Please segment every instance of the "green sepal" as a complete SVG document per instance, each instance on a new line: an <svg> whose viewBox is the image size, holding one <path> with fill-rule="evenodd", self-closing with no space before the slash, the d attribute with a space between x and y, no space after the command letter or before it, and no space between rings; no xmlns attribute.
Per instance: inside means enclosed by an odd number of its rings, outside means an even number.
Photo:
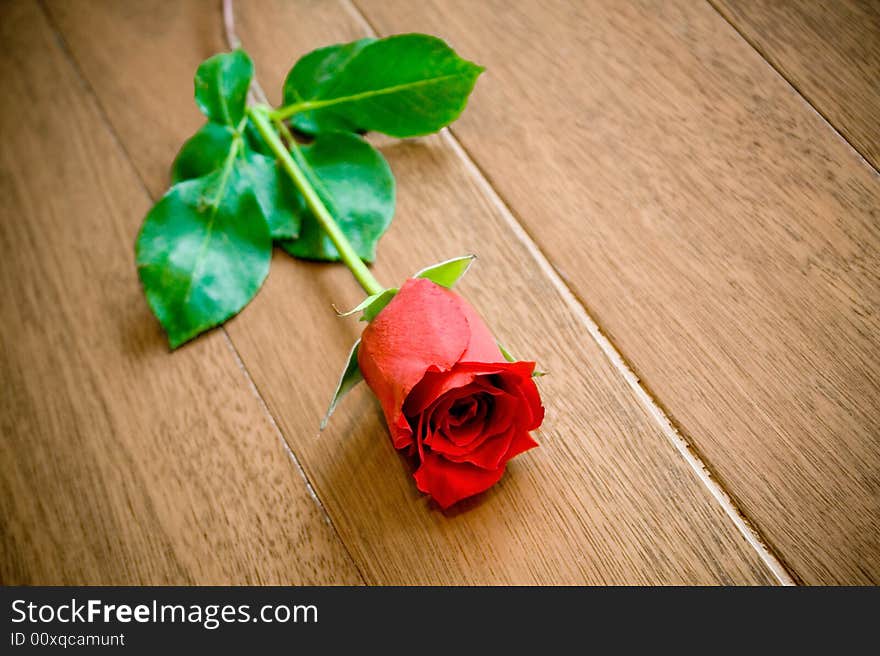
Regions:
<svg viewBox="0 0 880 656"><path fill-rule="evenodd" d="M496 343L503 356L507 362L516 362L517 360L500 342L496 341Z"/></svg>
<svg viewBox="0 0 880 656"><path fill-rule="evenodd" d="M320 430L324 430L331 416L340 400L363 379L358 363L358 351L360 343L360 338L354 344L349 354L346 366L340 377L330 404L326 413L320 424Z"/></svg>
<svg viewBox="0 0 880 656"><path fill-rule="evenodd" d="M496 340L496 344L501 352L504 358L508 362L518 362L517 358L510 353L501 343ZM532 377L541 377L547 375L547 372L535 369L532 373Z"/></svg>
<svg viewBox="0 0 880 656"><path fill-rule="evenodd" d="M372 321L391 300L399 290L398 288L388 288L376 294L370 295L355 307L346 312L337 312L338 316L343 317L350 316L358 312L363 312L360 321Z"/></svg>
<svg viewBox="0 0 880 656"><path fill-rule="evenodd" d="M425 268L414 274L413 278L422 278L430 280L436 284L448 288L452 288L459 279L468 271L476 256L471 254L447 260Z"/></svg>
<svg viewBox="0 0 880 656"><path fill-rule="evenodd" d="M399 290L396 288L389 288L378 294L373 297L374 300L365 307L360 321L370 322L387 306Z"/></svg>

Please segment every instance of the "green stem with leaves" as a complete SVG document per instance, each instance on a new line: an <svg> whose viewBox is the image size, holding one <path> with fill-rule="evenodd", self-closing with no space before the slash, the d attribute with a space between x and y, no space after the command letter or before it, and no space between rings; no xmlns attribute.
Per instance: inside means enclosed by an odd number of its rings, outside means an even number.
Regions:
<svg viewBox="0 0 880 656"><path fill-rule="evenodd" d="M385 288L373 275L357 254L350 242L338 225L304 172L294 159L271 124L269 108L261 106L251 106L247 110L255 126L284 169L303 196L309 208L336 248L342 260L350 270L358 282L368 295L380 294Z"/></svg>

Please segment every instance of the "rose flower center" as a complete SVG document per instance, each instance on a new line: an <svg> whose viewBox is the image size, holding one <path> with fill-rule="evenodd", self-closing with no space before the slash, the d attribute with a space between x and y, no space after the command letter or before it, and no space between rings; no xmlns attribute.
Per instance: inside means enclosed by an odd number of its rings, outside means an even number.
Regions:
<svg viewBox="0 0 880 656"><path fill-rule="evenodd" d="M464 444L471 441L481 433L486 422L491 416L495 401L492 395L485 392L477 392L477 393L456 399L446 408L438 408L441 412L436 412L432 418L433 427L454 443Z"/></svg>

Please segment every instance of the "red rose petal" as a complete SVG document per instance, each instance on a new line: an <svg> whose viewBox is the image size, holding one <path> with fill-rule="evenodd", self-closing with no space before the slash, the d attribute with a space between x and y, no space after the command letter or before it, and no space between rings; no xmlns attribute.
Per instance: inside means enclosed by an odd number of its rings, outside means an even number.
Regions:
<svg viewBox="0 0 880 656"><path fill-rule="evenodd" d="M444 418L441 426L442 434L451 442L456 445L463 446L470 444L490 427L486 424L491 421L492 409L486 400L474 400L467 421L458 424L453 416L448 414Z"/></svg>
<svg viewBox="0 0 880 656"><path fill-rule="evenodd" d="M503 361L505 360L492 333L472 305L461 296L455 295L457 300L470 328L470 340L466 350L460 359L464 361L484 362Z"/></svg>
<svg viewBox="0 0 880 656"><path fill-rule="evenodd" d="M450 371L428 371L420 381L414 386L405 403L405 412L408 416L412 417L421 412L432 403L451 390L463 387L477 380L476 376L489 376L495 374L503 374L509 372L517 378L530 378L535 366L535 362L467 362L461 361ZM487 388L491 388L491 384L483 383Z"/></svg>
<svg viewBox="0 0 880 656"><path fill-rule="evenodd" d="M530 379L536 363L527 361L521 361L509 362L505 361L495 362L481 362L469 360L463 358L456 364L456 371L469 372L488 375L506 373L511 374L513 380L524 379Z"/></svg>
<svg viewBox="0 0 880 656"><path fill-rule="evenodd" d="M452 429L467 426L475 420L484 416L488 410L486 403L473 397L466 399L457 401L450 409L446 419L447 428ZM457 415L452 411L457 410ZM460 410L464 407L464 411Z"/></svg>
<svg viewBox="0 0 880 656"><path fill-rule="evenodd" d="M423 377L429 369L448 370L458 361L470 342L470 327L457 297L447 290L425 279L409 279L392 300L363 331L358 359L359 366L366 381L380 402L396 448L402 448L412 443L412 430L402 412L402 406L410 391Z"/></svg>
<svg viewBox="0 0 880 656"><path fill-rule="evenodd" d="M426 433L428 429L426 425L427 421L424 414L419 417L416 433L416 437L415 441L419 456L420 461L424 460L425 455L424 446L424 442L426 438Z"/></svg>
<svg viewBox="0 0 880 656"><path fill-rule="evenodd" d="M426 453L425 458L414 476L418 489L431 495L440 506L444 509L461 500L479 493L494 485L504 473L504 465L495 470L487 470L465 463L453 463L436 454Z"/></svg>
<svg viewBox="0 0 880 656"><path fill-rule="evenodd" d="M484 417L486 413L485 403L481 404L485 409L481 411L475 409L481 406L474 395L483 393L479 386L472 384L463 388L452 390L429 406L422 414L429 416L432 426L436 429L458 428L462 434L473 427L459 423L457 418L451 416L452 409L457 403L472 401L475 408L472 414L471 421L477 417L477 412L481 412ZM454 436L447 431L447 435Z"/></svg>
<svg viewBox="0 0 880 656"><path fill-rule="evenodd" d="M455 462L467 462L485 469L495 469L508 459L507 455L515 436L521 431L512 414L506 414L495 419L491 419L483 425L483 432L470 442L466 444L459 444L454 442L441 432L432 434L430 441L426 443L432 450Z"/></svg>
<svg viewBox="0 0 880 656"><path fill-rule="evenodd" d="M422 412L432 403L451 390L467 386L474 380L475 373L467 371L458 371L454 369L452 371L442 372L428 371L413 389L407 397L404 406L404 413L412 417Z"/></svg>
<svg viewBox="0 0 880 656"><path fill-rule="evenodd" d="M508 426L505 430L487 437L483 440L477 448L470 450L463 450L458 454L449 454L435 446L431 448L453 462L466 462L483 469L492 470L504 464L508 460L507 456L517 431L514 427ZM435 440L435 445L440 443Z"/></svg>
<svg viewBox="0 0 880 656"><path fill-rule="evenodd" d="M523 428L527 431L535 430L542 424L545 414L545 410L542 404L539 392L534 381L531 377L519 380L518 389L525 401L524 407L527 407L531 413L531 421L526 424Z"/></svg>
<svg viewBox="0 0 880 656"><path fill-rule="evenodd" d="M531 436L528 432L523 431L516 434L511 444L508 452L504 458L505 462L530 449L539 446L538 444Z"/></svg>

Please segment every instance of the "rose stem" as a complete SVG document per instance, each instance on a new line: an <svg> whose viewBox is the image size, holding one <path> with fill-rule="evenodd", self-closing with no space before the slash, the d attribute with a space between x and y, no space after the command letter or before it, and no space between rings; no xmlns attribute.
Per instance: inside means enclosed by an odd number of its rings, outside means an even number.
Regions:
<svg viewBox="0 0 880 656"><path fill-rule="evenodd" d="M304 197L309 208L336 248L342 260L350 270L365 292L370 295L381 293L385 289L372 274L356 252L322 201L300 166L296 163L288 150L272 126L269 119L268 108L261 106L251 106L247 110L259 132L281 163L284 169ZM298 149L296 142L291 139L291 149Z"/></svg>

